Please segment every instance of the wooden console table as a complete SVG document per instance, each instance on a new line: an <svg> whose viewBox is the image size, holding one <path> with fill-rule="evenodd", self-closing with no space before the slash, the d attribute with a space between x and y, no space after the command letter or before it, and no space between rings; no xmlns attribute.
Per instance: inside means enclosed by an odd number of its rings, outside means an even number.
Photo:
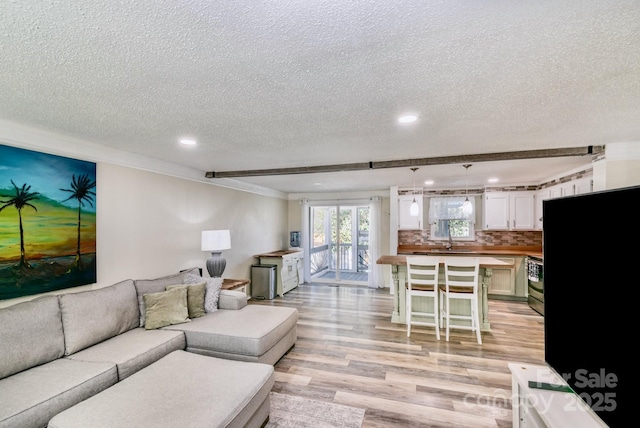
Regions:
<svg viewBox="0 0 640 428"><path fill-rule="evenodd" d="M258 259L260 264L276 265L276 275L275 294L282 297L287 292L299 286L303 278L302 270L304 253L299 249L294 250L281 250L254 255Z"/></svg>

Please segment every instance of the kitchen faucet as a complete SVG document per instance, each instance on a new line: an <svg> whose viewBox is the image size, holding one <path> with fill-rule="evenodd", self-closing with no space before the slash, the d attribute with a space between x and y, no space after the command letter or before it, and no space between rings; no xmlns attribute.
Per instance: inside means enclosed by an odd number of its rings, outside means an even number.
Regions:
<svg viewBox="0 0 640 428"><path fill-rule="evenodd" d="M451 231L450 221L447 222L448 230L448 242L445 246L447 250L451 250L453 246L453 241Z"/></svg>

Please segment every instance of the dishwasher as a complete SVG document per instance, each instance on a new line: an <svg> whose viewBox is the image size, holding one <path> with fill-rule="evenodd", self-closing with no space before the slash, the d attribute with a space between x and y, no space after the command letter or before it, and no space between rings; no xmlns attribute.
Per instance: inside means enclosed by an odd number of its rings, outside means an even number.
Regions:
<svg viewBox="0 0 640 428"><path fill-rule="evenodd" d="M543 261L541 258L529 256L527 259L528 293L528 303L530 307L540 314L544 316L544 282Z"/></svg>

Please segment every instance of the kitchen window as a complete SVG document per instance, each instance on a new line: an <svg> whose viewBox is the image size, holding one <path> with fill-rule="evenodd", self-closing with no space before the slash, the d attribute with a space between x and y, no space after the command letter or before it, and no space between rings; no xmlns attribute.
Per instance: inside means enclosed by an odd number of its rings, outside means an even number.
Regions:
<svg viewBox="0 0 640 428"><path fill-rule="evenodd" d="M466 198L465 196L456 196L452 197L431 197L429 203L429 221L432 240L449 240L449 239L470 241L475 239L474 228L476 208L474 196L469 198L473 208L472 213L468 216L463 213L462 206Z"/></svg>

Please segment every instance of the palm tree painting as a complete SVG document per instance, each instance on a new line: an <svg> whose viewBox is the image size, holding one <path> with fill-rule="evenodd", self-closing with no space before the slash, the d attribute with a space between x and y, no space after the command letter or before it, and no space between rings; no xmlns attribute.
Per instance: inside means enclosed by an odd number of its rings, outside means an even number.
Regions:
<svg viewBox="0 0 640 428"><path fill-rule="evenodd" d="M95 163L7 146L0 145L0 300L42 293L96 282L96 167Z"/></svg>
<svg viewBox="0 0 640 428"><path fill-rule="evenodd" d="M91 180L85 173L76 180L76 176L74 174L73 176L71 185L72 189L59 189L65 192L69 192L72 194L62 202L65 202L71 199L76 199L78 202L78 215L77 238L77 249L75 258L71 268L82 269L83 267L81 259L81 219L82 209L85 205L85 202L93 207L93 198L96 193L90 190L96 186L95 180Z"/></svg>
<svg viewBox="0 0 640 428"><path fill-rule="evenodd" d="M31 186L27 186L25 182L20 189L11 179L12 186L13 184L15 191L14 197L10 197L6 200L0 200L0 202L4 205L0 206L0 211L8 207L13 206L18 211L19 223L20 247L20 260L17 266L19 268L31 268L30 264L25 260L24 239L24 232L21 212L24 207L32 207L37 213L37 208L29 202L38 198L38 192L29 192Z"/></svg>

